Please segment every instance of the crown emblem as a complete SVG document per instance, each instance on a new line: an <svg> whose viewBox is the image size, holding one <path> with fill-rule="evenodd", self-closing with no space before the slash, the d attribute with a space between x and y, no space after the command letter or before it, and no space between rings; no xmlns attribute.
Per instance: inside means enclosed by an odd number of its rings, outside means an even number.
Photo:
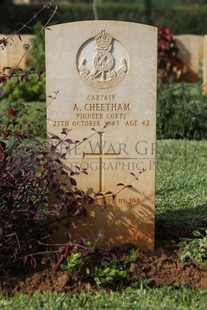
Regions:
<svg viewBox="0 0 207 310"><path fill-rule="evenodd" d="M77 55L77 68L79 73L81 77L87 84L96 88L104 89L112 87L119 83L126 75L128 71L128 54L127 52L118 40L114 39L111 35L104 30L100 31L93 39L84 43L80 48ZM119 50L118 55L116 54L116 50ZM90 49L90 55L88 52Z"/></svg>
<svg viewBox="0 0 207 310"><path fill-rule="evenodd" d="M105 30L102 30L100 33L95 36L96 46L99 48L108 48L111 44L113 39L110 34L106 33Z"/></svg>

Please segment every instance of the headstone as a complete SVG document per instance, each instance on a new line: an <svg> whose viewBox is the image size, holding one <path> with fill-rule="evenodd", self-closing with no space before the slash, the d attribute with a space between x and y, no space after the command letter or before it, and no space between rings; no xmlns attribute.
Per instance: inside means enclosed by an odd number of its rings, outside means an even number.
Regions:
<svg viewBox="0 0 207 310"><path fill-rule="evenodd" d="M201 35L176 35L175 38L176 44L179 49L178 57L187 65L188 69L186 73L182 75L182 80L188 82L197 82L200 68L200 65L203 60L203 36Z"/></svg>
<svg viewBox="0 0 207 310"><path fill-rule="evenodd" d="M2 35L4 34L0 35L0 39L6 38L10 37L10 38L6 47L4 47L1 43L0 50L0 72L2 72L2 68L5 67L17 68L24 69L27 63L27 57L23 57L26 51L26 49L30 44L33 37L33 35L21 35L21 41L18 36L14 35Z"/></svg>
<svg viewBox="0 0 207 310"><path fill-rule="evenodd" d="M17 36L13 36L12 39L9 40L10 43L8 44L6 48L7 52L7 66L14 68L16 67L22 69L24 69L26 65L27 57L23 57L26 51L26 49L27 45L31 43L31 41L32 35L21 35L21 41L20 38Z"/></svg>
<svg viewBox="0 0 207 310"><path fill-rule="evenodd" d="M12 1L16 4L30 4L30 0L14 0Z"/></svg>
<svg viewBox="0 0 207 310"><path fill-rule="evenodd" d="M46 58L47 96L51 95L56 91L60 91L55 100L48 99L47 124L48 136L60 135L62 128L70 129L69 138L75 141L85 141L78 143L70 149L65 149L66 154L66 165L70 170L78 166L82 169L87 169L88 175L77 178L78 186L91 194L99 192L105 193L109 192L116 194L115 200L110 193L107 197L107 205L105 209L101 208L103 199L99 196L93 206L88 207L88 216L73 220L69 231L76 240L82 236L102 246L107 242L112 246L119 246L125 244L133 244L147 251L154 251L154 206L155 184L155 157L156 99L157 54L157 29L150 26L126 22L110 21L88 21L62 24L50 27L51 31L46 31ZM56 237L62 234L65 228L62 224Z"/></svg>
<svg viewBox="0 0 207 310"><path fill-rule="evenodd" d="M8 61L7 60L7 50L3 45L2 43L0 46L0 75L4 66L7 66ZM5 36L5 35L1 34L0 36L0 40L1 40L6 37Z"/></svg>
<svg viewBox="0 0 207 310"><path fill-rule="evenodd" d="M204 58L204 36L202 35L197 36L199 37L199 62L202 63Z"/></svg>
<svg viewBox="0 0 207 310"><path fill-rule="evenodd" d="M203 72L203 94L206 95L207 95L207 35L205 35L204 38L204 57Z"/></svg>

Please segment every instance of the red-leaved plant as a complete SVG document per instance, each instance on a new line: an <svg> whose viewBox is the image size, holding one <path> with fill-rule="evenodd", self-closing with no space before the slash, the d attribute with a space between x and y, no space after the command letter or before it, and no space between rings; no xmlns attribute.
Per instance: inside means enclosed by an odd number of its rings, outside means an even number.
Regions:
<svg viewBox="0 0 207 310"><path fill-rule="evenodd" d="M45 257L49 254L54 253L53 262L60 260L61 249L56 248L55 250L48 249L46 244L50 244L50 214L52 214L52 221L59 220L61 215L71 217L86 214L86 206L91 203L92 199L81 191L77 189L75 177L81 173L88 174L80 169L73 171L66 171L62 162L64 155L59 153L56 147L36 139L33 130L33 123L24 118L20 117L23 113L17 103L0 116L0 194L1 198L0 205L0 269L5 271L9 268L19 269L24 263L29 262L35 267L39 259ZM28 46L25 53L14 68L6 67L2 68L0 75L0 104L5 104L4 93L4 88L8 81L14 81L13 88L16 88L23 81L29 81L30 74L34 74L38 76L37 83L43 73L33 68L29 70L18 70L18 64L27 53L31 46ZM6 48L8 44L12 44L12 37L17 35L21 41L21 33L22 28L30 28L31 22L35 20L43 10L49 10L49 16L44 26L40 31L44 31L57 10L57 7L53 7L53 1L49 1L48 5L43 5L39 12L35 13L32 18L17 31L14 34L0 40L0 45L2 49ZM51 188L57 200L58 203L48 204L48 189ZM62 135L67 135L67 132L63 130ZM70 184L70 192L68 192L68 184ZM54 95L51 100L56 100ZM62 175L62 179L57 177Z"/></svg>
<svg viewBox="0 0 207 310"><path fill-rule="evenodd" d="M0 269L6 269L15 265L15 268L22 266L22 263L30 260L35 267L38 255L41 258L46 256L48 252L43 244L50 244L50 219L59 221L62 215L66 216L70 218L74 216L86 215L86 206L93 201L91 197L83 192L77 189L77 183L75 177L82 173L87 174L87 171L78 168L74 171L66 171L61 160L64 158L64 154L60 154L53 145L49 146L32 138L32 122L27 125L27 130L19 123L16 118L6 124L0 123L0 192L1 196L0 211ZM48 189L52 189L58 203L48 204ZM58 256L58 250L52 252ZM63 131L63 135L68 134Z"/></svg>
<svg viewBox="0 0 207 310"><path fill-rule="evenodd" d="M186 72L187 68L186 64L178 57L178 48L172 34L172 31L168 28L158 26L158 72L160 75L162 81L164 82L168 80L171 78L176 81L180 80L182 76L182 74Z"/></svg>

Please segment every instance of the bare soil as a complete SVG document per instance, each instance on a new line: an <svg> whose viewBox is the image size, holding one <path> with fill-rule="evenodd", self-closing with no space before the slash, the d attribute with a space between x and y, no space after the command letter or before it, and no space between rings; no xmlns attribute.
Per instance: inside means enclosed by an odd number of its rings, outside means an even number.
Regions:
<svg viewBox="0 0 207 310"><path fill-rule="evenodd" d="M155 251L152 255L139 252L136 262L130 265L129 270L130 276L128 280L118 282L111 286L105 286L106 289L115 289L130 285L141 280L147 280L148 286L153 287L158 287L164 285L172 285L177 286L181 284L193 287L196 289L207 289L207 267L203 267L199 264L195 263L190 260L184 263L179 262L177 241L169 240L158 240ZM85 270L80 270L76 273L59 271L51 268L46 268L43 270L37 270L30 272L13 275L9 274L2 274L0 281L0 293L12 296L19 292L23 292L27 294L31 295L35 292L52 291L65 292L71 294L77 293L84 290L89 291L97 291L98 288L94 280L86 278ZM123 255L128 255L129 251L125 249L114 249L112 252L118 257L123 258ZM90 262L93 266L102 258L98 251L94 257L94 261Z"/></svg>

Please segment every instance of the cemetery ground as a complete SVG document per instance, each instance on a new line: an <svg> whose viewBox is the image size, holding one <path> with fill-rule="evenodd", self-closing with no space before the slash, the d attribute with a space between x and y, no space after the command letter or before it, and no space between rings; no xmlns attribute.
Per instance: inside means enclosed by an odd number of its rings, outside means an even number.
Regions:
<svg viewBox="0 0 207 310"><path fill-rule="evenodd" d="M69 260L66 264L64 270L44 266L34 269L25 267L21 272L6 272L1 269L0 292L0 309L93 309L206 309L207 301L206 232L201 230L203 237L199 236L196 240L200 239L196 246L192 242L185 248L185 252L181 254L179 243L185 238L194 238L193 232L207 227L206 204L207 191L206 182L206 158L207 148L206 141L174 140L158 140L157 147L156 203L156 245L154 254L147 254L139 250L129 248L113 249L103 254L92 249L91 253L86 260L77 260L72 268ZM40 119L34 105L27 104L31 109L28 114L30 118L36 120L36 134L42 135L42 131L37 127L45 122L44 117ZM186 253L186 259L181 263L180 258ZM204 250L203 257L199 257L200 249ZM45 105L38 102L38 109Z"/></svg>

